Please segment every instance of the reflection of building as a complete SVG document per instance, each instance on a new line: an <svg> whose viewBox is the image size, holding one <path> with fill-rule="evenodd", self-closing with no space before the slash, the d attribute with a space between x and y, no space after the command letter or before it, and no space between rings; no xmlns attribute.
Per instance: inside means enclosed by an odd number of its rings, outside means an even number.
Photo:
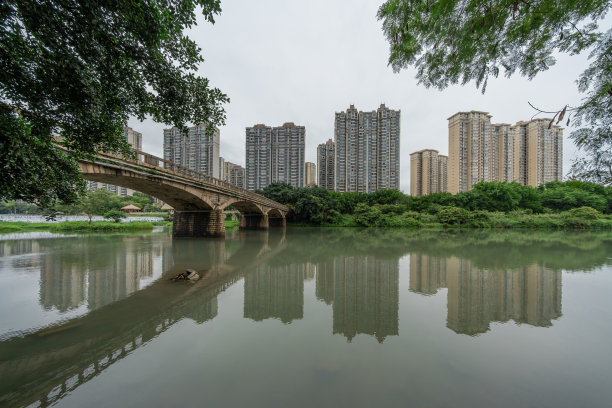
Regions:
<svg viewBox="0 0 612 408"><path fill-rule="evenodd" d="M410 254L410 290L414 292L429 295L437 293L438 288L446 288L446 259L432 257L419 253Z"/></svg>
<svg viewBox="0 0 612 408"><path fill-rule="evenodd" d="M152 276L153 264L153 255L151 247L145 247L140 252L138 245L132 245L128 238L125 239L126 250L118 253L116 257L105 262L102 268L90 268L88 274L88 294L87 298L89 307L92 310L126 297L130 294L140 289L140 281L144 278Z"/></svg>
<svg viewBox="0 0 612 408"><path fill-rule="evenodd" d="M316 280L316 298L333 305L333 333L339 333L345 336L350 341L356 335L361 333L375 336L381 343L388 335L398 335L399 285L399 265L397 260L383 260L368 256L361 257L338 257L331 261L318 265Z"/></svg>
<svg viewBox="0 0 612 408"><path fill-rule="evenodd" d="M295 264L279 267L275 267L265 264L259 266L253 271L247 274L244 281L244 317L259 321L270 318L278 318L284 323L290 323L293 319L303 319L305 264Z"/></svg>
<svg viewBox="0 0 612 408"><path fill-rule="evenodd" d="M534 265L513 270L485 270L472 267L469 261L450 258L447 268L448 290L448 313L447 326L456 332L471 335L486 332L491 321L505 322L511 319L519 323L525 323L535 326L546 327L552 325L552 320L561 316L561 271L554 271L538 265Z"/></svg>
<svg viewBox="0 0 612 408"><path fill-rule="evenodd" d="M315 269L316 269L315 265L308 262L303 266L305 267L304 272L304 279L305 281L309 281L314 280L315 276Z"/></svg>
<svg viewBox="0 0 612 408"><path fill-rule="evenodd" d="M448 287L448 305L447 326L458 334L476 335L488 331L491 322L506 322L510 320L535 326L544 327L550 326L553 320L561 317L561 272L548 269L538 265L533 265L512 270L491 270L474 267L469 260L454 258L437 258L422 254L411 254L410 259L410 289L415 292L425 294L432 294L442 287Z"/></svg>
<svg viewBox="0 0 612 408"><path fill-rule="evenodd" d="M76 308L85 300L86 287L87 283L85 274L78 264L69 264L63 263L61 258L55 257L50 254L46 254L40 267L40 302L43 307L48 310L54 307L61 312Z"/></svg>

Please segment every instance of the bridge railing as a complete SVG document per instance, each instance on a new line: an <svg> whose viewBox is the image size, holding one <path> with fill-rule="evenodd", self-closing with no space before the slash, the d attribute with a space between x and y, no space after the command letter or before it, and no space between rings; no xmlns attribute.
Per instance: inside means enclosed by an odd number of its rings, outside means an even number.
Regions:
<svg viewBox="0 0 612 408"><path fill-rule="evenodd" d="M98 153L100 154L118 158L125 161L137 163L145 163L149 165L167 170L200 181L213 185L218 186L230 191L251 197L256 201L274 207L278 207L279 203L260 195L241 188L223 180L218 179L211 176L175 163L173 162L136 149L132 149L136 156L136 160L113 154L105 153Z"/></svg>

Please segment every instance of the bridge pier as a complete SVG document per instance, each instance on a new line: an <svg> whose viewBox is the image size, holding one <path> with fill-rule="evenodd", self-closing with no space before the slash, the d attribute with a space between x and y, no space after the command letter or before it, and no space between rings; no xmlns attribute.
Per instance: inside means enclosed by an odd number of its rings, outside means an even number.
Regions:
<svg viewBox="0 0 612 408"><path fill-rule="evenodd" d="M175 211L173 221L173 229L172 233L173 237L225 237L225 214L223 210L199 210L197 211Z"/></svg>
<svg viewBox="0 0 612 408"><path fill-rule="evenodd" d="M239 228L242 229L252 229L256 230L267 229L269 228L268 215L266 214L251 214L245 215L241 214Z"/></svg>

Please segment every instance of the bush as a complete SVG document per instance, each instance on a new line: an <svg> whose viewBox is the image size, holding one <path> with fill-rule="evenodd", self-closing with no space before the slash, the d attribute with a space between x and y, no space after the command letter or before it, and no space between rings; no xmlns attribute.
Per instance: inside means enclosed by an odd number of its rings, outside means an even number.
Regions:
<svg viewBox="0 0 612 408"><path fill-rule="evenodd" d="M584 206L572 209L567 212L570 216L575 217L582 218L588 220L594 220L598 218L602 214L597 210L588 206Z"/></svg>
<svg viewBox="0 0 612 408"><path fill-rule="evenodd" d="M107 212L102 216L106 219L110 219L117 223L121 221L121 219L125 218L126 216L124 213L118 210L111 210Z"/></svg>
<svg viewBox="0 0 612 408"><path fill-rule="evenodd" d="M464 209L455 207L450 207L446 206L441 208L438 212L437 216L439 220L442 224L449 225L460 225L466 222L470 217L470 212Z"/></svg>

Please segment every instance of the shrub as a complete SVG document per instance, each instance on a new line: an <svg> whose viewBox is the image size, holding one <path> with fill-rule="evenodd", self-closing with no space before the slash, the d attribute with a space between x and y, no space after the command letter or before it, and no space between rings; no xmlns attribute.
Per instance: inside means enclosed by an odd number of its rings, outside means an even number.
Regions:
<svg viewBox="0 0 612 408"><path fill-rule="evenodd" d="M442 224L451 225L459 225L465 223L470 217L470 212L464 209L455 207L451 207L445 206L439 210L437 215L439 220Z"/></svg>
<svg viewBox="0 0 612 408"><path fill-rule="evenodd" d="M591 207L587 206L581 206L583 207L574 208L568 211L569 215L575 217L582 218L588 220L595 220L599 217L601 213L597 210Z"/></svg>
<svg viewBox="0 0 612 408"><path fill-rule="evenodd" d="M107 212L102 216L106 219L110 219L117 223L120 222L121 219L126 217L126 215L122 212L118 210L111 210Z"/></svg>

